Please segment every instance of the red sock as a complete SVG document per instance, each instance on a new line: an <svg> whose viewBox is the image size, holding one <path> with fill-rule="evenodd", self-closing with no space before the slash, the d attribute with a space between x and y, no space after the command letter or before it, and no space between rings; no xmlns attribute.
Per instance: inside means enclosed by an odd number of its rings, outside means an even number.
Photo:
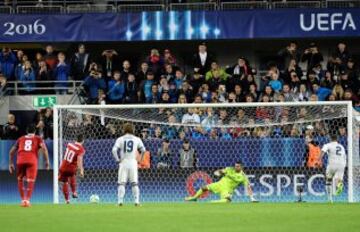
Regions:
<svg viewBox="0 0 360 232"><path fill-rule="evenodd" d="M24 200L25 198L24 189L25 189L24 187L24 183L22 179L20 180L18 180L18 190L20 194L21 198L21 200Z"/></svg>
<svg viewBox="0 0 360 232"><path fill-rule="evenodd" d="M69 199L69 192L68 183L63 183L63 188L62 189L64 196L65 200L68 201Z"/></svg>
<svg viewBox="0 0 360 232"><path fill-rule="evenodd" d="M26 195L27 200L31 201L30 200L34 189L34 186L35 182L33 181L28 181L27 186L27 197Z"/></svg>
<svg viewBox="0 0 360 232"><path fill-rule="evenodd" d="M75 176L73 176L69 178L70 180L70 186L73 194L74 193L76 192L76 180Z"/></svg>

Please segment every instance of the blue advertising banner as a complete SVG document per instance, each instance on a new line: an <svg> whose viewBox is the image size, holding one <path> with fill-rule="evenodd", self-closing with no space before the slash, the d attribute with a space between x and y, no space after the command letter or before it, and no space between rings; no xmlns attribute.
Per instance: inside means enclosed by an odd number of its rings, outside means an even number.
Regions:
<svg viewBox="0 0 360 232"><path fill-rule="evenodd" d="M210 39L241 39L264 38L300 38L323 37L352 37L360 35L360 9L285 9L281 10L256 10L201 12L184 11L180 12L149 12L118 14L97 14L33 15L0 15L0 42L39 42L94 41L138 41L161 40L187 40Z"/></svg>

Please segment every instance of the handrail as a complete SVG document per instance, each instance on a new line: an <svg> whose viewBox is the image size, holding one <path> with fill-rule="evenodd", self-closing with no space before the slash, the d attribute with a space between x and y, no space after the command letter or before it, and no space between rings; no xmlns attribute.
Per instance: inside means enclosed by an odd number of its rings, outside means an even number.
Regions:
<svg viewBox="0 0 360 232"><path fill-rule="evenodd" d="M43 81L8 81L6 85L6 92L12 91L13 95L18 95L18 91L21 90L26 90L29 88L27 87L23 87L20 85L27 84L53 84L55 85L61 83L69 85L67 86L62 87L56 86L45 87L37 86L31 86L31 89L35 91L36 90L69 90L73 92L75 92L75 91L77 87L82 85L83 81L72 80L62 81L57 80L51 81L45 80Z"/></svg>

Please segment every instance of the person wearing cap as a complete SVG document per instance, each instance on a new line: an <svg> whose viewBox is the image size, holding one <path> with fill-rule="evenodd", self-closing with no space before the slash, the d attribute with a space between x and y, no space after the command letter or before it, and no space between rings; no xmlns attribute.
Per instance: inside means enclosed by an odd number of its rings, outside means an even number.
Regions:
<svg viewBox="0 0 360 232"><path fill-rule="evenodd" d="M184 139L183 142L182 147L179 151L179 156L180 160L179 165L181 168L193 168L197 167L197 161L198 163L197 157L197 153L195 149L191 147L190 143L188 139Z"/></svg>
<svg viewBox="0 0 360 232"><path fill-rule="evenodd" d="M304 52L301 59L302 62L307 62L307 69L308 71L312 69L315 65L320 64L323 60L323 56L320 52L316 44L317 43L312 42L309 46Z"/></svg>
<svg viewBox="0 0 360 232"><path fill-rule="evenodd" d="M157 163L156 167L159 168L171 168L173 165L173 154L170 148L170 143L169 139L164 139L162 142L161 147L158 149L157 154Z"/></svg>

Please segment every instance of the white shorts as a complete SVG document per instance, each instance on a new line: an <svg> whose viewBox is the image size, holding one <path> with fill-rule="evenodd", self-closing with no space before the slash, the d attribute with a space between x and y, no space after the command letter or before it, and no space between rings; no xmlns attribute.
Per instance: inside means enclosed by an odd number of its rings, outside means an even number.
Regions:
<svg viewBox="0 0 360 232"><path fill-rule="evenodd" d="M343 164L329 164L326 169L326 177L329 178L333 178L343 180L345 168L345 165Z"/></svg>
<svg viewBox="0 0 360 232"><path fill-rule="evenodd" d="M123 161L119 164L118 179L118 183L121 184L126 184L127 182L134 183L138 184L138 169L137 162L136 160L132 161Z"/></svg>

